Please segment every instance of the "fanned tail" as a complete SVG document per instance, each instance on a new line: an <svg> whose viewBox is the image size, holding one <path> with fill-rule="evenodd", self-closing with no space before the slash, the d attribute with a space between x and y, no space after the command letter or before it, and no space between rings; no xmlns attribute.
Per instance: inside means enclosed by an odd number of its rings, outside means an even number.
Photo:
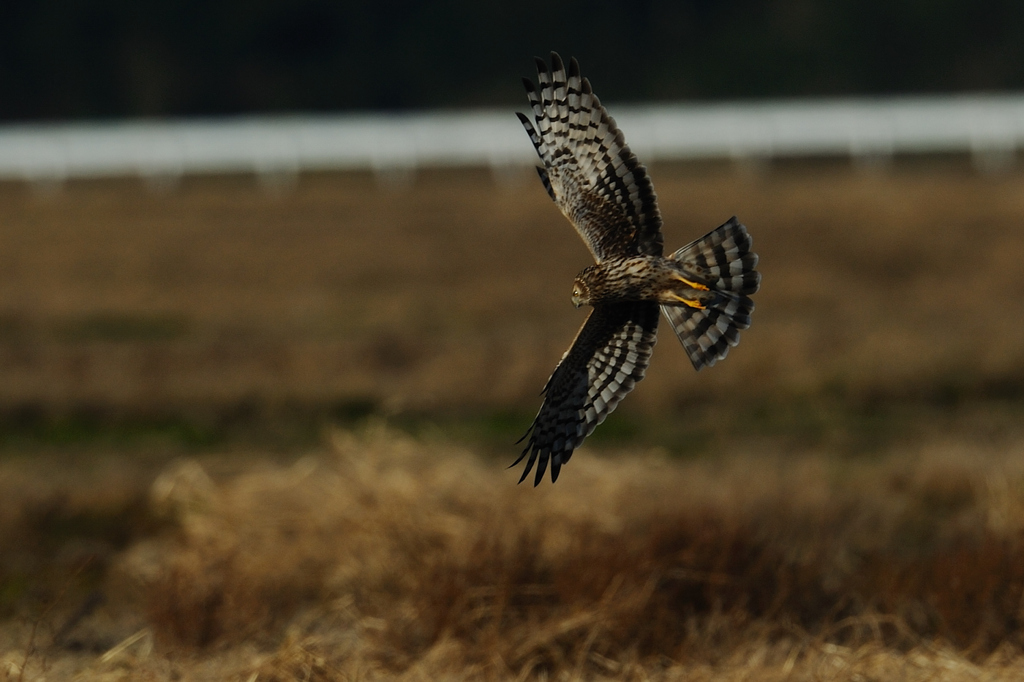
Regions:
<svg viewBox="0 0 1024 682"><path fill-rule="evenodd" d="M761 276L755 269L759 257L751 250L752 240L745 227L734 216L723 225L675 252L671 258L679 263L684 271L704 282L715 295L702 309L685 306L662 306L662 310L689 356L696 370L713 365L728 354L729 349L739 343L739 331L749 328L754 304L750 297L759 290Z"/></svg>

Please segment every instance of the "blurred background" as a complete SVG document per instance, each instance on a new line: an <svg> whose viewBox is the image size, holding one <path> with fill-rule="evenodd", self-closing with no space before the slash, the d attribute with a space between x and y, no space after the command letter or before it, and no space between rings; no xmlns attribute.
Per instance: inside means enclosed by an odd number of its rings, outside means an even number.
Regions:
<svg viewBox="0 0 1024 682"><path fill-rule="evenodd" d="M1024 9L1010 1L916 3L908 1L837 2L732 0L553 2L389 2L265 1L257 3L156 1L140 6L116 0L8 2L0 12L0 118L10 121L218 115L250 113L522 106L516 75L532 70L529 57L554 50L576 56L600 86L599 94L607 102L951 92L1024 88Z"/></svg>
<svg viewBox="0 0 1024 682"><path fill-rule="evenodd" d="M768 395L901 396L1020 394L1020 280L1012 258L1019 240L1016 159L1024 138L1024 10L1014 3L792 2L413 3L81 3L54 1L5 4L0 22L0 342L5 369L0 391L0 439L86 438L75 429L166 428L177 438L217 441L229 428L274 425L315 439L320 425L370 414L467 420L504 438L528 424L538 390L583 318L565 304L566 285L588 256L531 176L532 152L512 113L526 108L519 77L534 74L533 54L575 55L653 175L666 219L666 243L682 245L737 213L754 234L766 277L754 326L728 362L696 378L667 341L644 388L626 404L620 418L669 420L679 404L723 395L753 403Z"/></svg>
<svg viewBox="0 0 1024 682"><path fill-rule="evenodd" d="M651 174L665 221L665 246L675 250L737 214L753 236L763 278L752 326L726 360L696 375L675 339L663 334L647 376L577 455L653 453L684 466L734 456L822 459L839 480L850 463L911 460L942 445L943 457L1005 462L1024 447L1024 64L1024 4L1016 2L784 1L409 2L42 0L0 3L0 519L0 615L39 614L71 583L74 596L103 585L122 552L165 529L148 510L150 486L172 459L194 457L218 484L260 462L286 463L329 448L329 434L378 424L438 448L467 448L488 465L509 463L541 400L537 394L586 316L570 304L571 281L591 256L536 181L532 149L513 112L528 110L520 77L535 77L534 55L574 56ZM924 492L916 527L981 490L956 487L969 477L948 466ZM889 473L863 489L919 490ZM116 644L100 627L85 650ZM1015 474L1002 499L1018 499L1024 477ZM994 481L986 464L976 465L977 481ZM943 636L973 642L970 628ZM21 643L28 630L0 630Z"/></svg>

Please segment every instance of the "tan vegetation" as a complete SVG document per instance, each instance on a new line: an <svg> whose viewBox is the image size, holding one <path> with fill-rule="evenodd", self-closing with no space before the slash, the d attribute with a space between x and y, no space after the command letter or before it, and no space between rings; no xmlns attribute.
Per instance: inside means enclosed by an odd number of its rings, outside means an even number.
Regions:
<svg viewBox="0 0 1024 682"><path fill-rule="evenodd" d="M71 184L54 197L39 197L18 184L0 188L0 406L162 412L253 403L263 408L368 401L391 412L535 408L536 394L584 318L568 303L572 278L591 258L532 177L497 186L486 171L426 173L410 185L378 185L371 176L305 176L292 190L262 191L250 178L190 180L171 193L154 193L137 181ZM644 385L621 408L627 412L673 414L694 395L769 396L834 392L893 396L1019 391L1024 375L1024 275L1024 175L983 176L955 167L855 173L842 167L806 168L756 175L737 174L726 168L653 168L669 247L680 246L736 213L750 226L765 278L753 325L727 363L695 378L684 356L663 339Z"/></svg>
<svg viewBox="0 0 1024 682"><path fill-rule="evenodd" d="M197 459L174 462L156 478L148 494L149 514L162 525L114 556L98 584L110 605L74 621L78 598L45 615L26 673L87 679L321 679L657 679L1015 679L1024 669L1019 609L1024 595L1024 466L1019 439L991 449L960 443L932 443L876 460L844 460L813 454L741 453L681 464L654 450L601 458L584 448L564 481L537 489L513 485L514 474L455 445L417 441L376 424L357 433L335 432L329 450L285 465L257 464L217 481ZM20 676L30 621L8 628L11 650L3 660L9 678ZM5 500L30 497L8 488Z"/></svg>
<svg viewBox="0 0 1024 682"><path fill-rule="evenodd" d="M484 172L429 172L405 185L361 176L314 176L268 191L247 178L190 180L165 193L128 181L71 184L52 196L11 184L0 190L0 679L333 680L361 679L906 680L1019 679L1024 670L1024 401L1024 175L980 176L952 164L864 171L803 165L759 174L715 167L654 168L670 248L737 214L750 226L765 274L753 326L724 364L696 376L673 340L662 338L648 376L569 464L556 486L515 486L512 442L527 426L541 386L583 318L567 301L572 277L590 257L531 177L497 183ZM305 438L269 438L304 419Z"/></svg>

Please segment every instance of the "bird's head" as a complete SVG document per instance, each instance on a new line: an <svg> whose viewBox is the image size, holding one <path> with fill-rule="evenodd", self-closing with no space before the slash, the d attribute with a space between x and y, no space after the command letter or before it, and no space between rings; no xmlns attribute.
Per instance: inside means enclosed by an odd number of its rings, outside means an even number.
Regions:
<svg viewBox="0 0 1024 682"><path fill-rule="evenodd" d="M580 306L590 304L590 288L582 274L576 277L573 286L572 301L575 307L579 308Z"/></svg>

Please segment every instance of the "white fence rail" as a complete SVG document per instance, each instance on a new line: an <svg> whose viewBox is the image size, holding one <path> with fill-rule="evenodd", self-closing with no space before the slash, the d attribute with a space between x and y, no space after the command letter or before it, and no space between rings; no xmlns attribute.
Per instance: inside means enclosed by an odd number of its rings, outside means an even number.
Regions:
<svg viewBox="0 0 1024 682"><path fill-rule="evenodd" d="M138 175L146 177L175 177L185 174L237 173L290 174L306 170L369 169L385 172L432 166L489 166L497 168L536 163L532 147L511 111L403 113L399 114L259 117L213 120L12 125L0 127L0 179L59 181L69 178ZM644 161L722 158L755 159L795 156L885 157L897 153L970 153L985 167L1001 167L1013 162L1016 152L1024 147L1024 95L993 95L790 101L747 103L609 106L632 147Z"/></svg>

